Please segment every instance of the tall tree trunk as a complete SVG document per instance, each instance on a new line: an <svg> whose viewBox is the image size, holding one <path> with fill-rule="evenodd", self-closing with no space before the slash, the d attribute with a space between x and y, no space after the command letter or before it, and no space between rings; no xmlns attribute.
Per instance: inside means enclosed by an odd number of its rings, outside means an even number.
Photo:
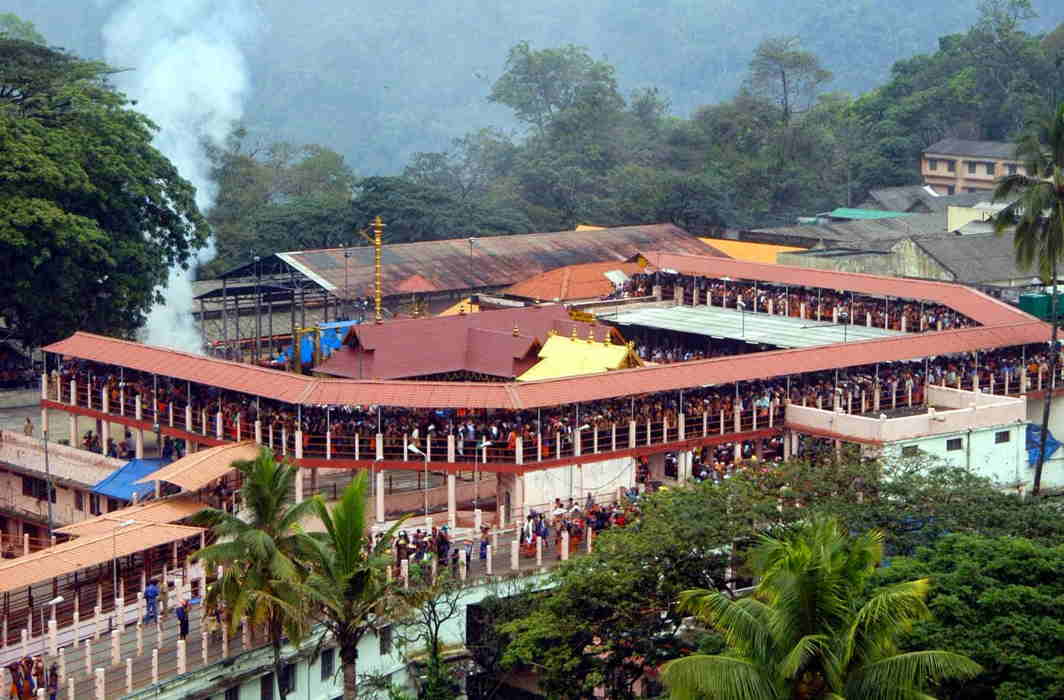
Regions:
<svg viewBox="0 0 1064 700"><path fill-rule="evenodd" d="M357 661L357 640L352 647L341 647L340 652L341 661L343 666L343 696L344 700L357 700L358 696Z"/></svg>
<svg viewBox="0 0 1064 700"><path fill-rule="evenodd" d="M1036 499L1040 496L1041 482L1046 455L1046 447L1051 408L1054 392L1058 352L1057 343L1059 324L1057 308L1057 266L1054 262L1052 271L1053 275L1050 305L1051 323L1051 336L1049 366L1049 385L1046 389L1044 400L1042 423L1042 428L1039 440L1039 450L1034 477L1032 492L1032 497Z"/></svg>

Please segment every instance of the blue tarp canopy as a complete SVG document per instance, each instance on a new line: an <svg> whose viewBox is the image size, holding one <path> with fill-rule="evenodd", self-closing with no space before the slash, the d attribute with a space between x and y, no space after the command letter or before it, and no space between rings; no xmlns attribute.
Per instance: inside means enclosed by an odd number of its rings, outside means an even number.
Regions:
<svg viewBox="0 0 1064 700"><path fill-rule="evenodd" d="M322 323L317 325L321 332L321 347L322 359L329 357L331 353L340 347L348 329L354 325L358 325L359 321L345 321ZM309 365L313 362L314 340L312 333L306 333L300 338L301 364ZM274 360L281 365L291 358L292 347L290 346L282 351Z"/></svg>
<svg viewBox="0 0 1064 700"><path fill-rule="evenodd" d="M115 471L93 487L92 492L112 498L128 501L132 501L135 493L139 500L155 492L155 482L136 484L136 481L153 473L169 462L161 459L134 459Z"/></svg>
<svg viewBox="0 0 1064 700"><path fill-rule="evenodd" d="M1029 423L1027 426L1026 437L1026 446L1029 464L1034 465L1038 463L1041 431L1041 426ZM1062 444L1055 439L1051 432L1047 431L1046 439L1045 458L1048 461L1054 453Z"/></svg>

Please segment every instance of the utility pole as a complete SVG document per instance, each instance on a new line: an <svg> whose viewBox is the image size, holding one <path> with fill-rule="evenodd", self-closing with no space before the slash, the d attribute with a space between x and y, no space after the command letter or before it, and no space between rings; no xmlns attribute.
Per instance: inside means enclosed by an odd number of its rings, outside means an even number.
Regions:
<svg viewBox="0 0 1064 700"><path fill-rule="evenodd" d="M255 365L259 364L261 359L261 337L262 333L261 314L261 271L260 256L255 255L254 259L256 270L256 318L255 353Z"/></svg>
<svg viewBox="0 0 1064 700"><path fill-rule="evenodd" d="M379 325L382 321L382 269L381 265L382 245L382 234L385 226L380 216L377 215L371 225L375 235L371 238L364 229L359 231L360 235L371 244L374 248L375 286L375 322Z"/></svg>

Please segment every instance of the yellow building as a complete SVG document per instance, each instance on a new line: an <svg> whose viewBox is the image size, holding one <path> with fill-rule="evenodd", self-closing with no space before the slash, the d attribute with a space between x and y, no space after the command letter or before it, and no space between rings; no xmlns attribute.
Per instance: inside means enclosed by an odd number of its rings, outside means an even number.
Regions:
<svg viewBox="0 0 1064 700"><path fill-rule="evenodd" d="M776 256L781 253L805 250L799 247L725 239L709 238L698 239L734 259L748 262L767 263L773 264L777 262Z"/></svg>

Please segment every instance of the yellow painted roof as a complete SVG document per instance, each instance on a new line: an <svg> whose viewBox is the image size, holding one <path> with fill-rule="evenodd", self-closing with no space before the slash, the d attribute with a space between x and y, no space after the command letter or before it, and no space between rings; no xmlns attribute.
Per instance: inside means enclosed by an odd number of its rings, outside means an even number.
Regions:
<svg viewBox="0 0 1064 700"><path fill-rule="evenodd" d="M726 239L700 238L699 240L719 250L734 259L748 262L767 263L776 264L776 257L777 253L805 250L798 247L749 242Z"/></svg>
<svg viewBox="0 0 1064 700"><path fill-rule="evenodd" d="M574 230L575 231L587 231L604 230L604 227L592 225L578 224Z"/></svg>
<svg viewBox="0 0 1064 700"><path fill-rule="evenodd" d="M446 316L457 315L461 313L475 313L480 311L479 305L475 304L472 304L470 298L466 297L454 305L437 314L440 316Z"/></svg>
<svg viewBox="0 0 1064 700"><path fill-rule="evenodd" d="M539 351L540 361L516 379L526 381L564 377L605 371L640 365L638 361L626 345L608 344L598 340L590 341L586 339L565 337L560 335L551 335Z"/></svg>

